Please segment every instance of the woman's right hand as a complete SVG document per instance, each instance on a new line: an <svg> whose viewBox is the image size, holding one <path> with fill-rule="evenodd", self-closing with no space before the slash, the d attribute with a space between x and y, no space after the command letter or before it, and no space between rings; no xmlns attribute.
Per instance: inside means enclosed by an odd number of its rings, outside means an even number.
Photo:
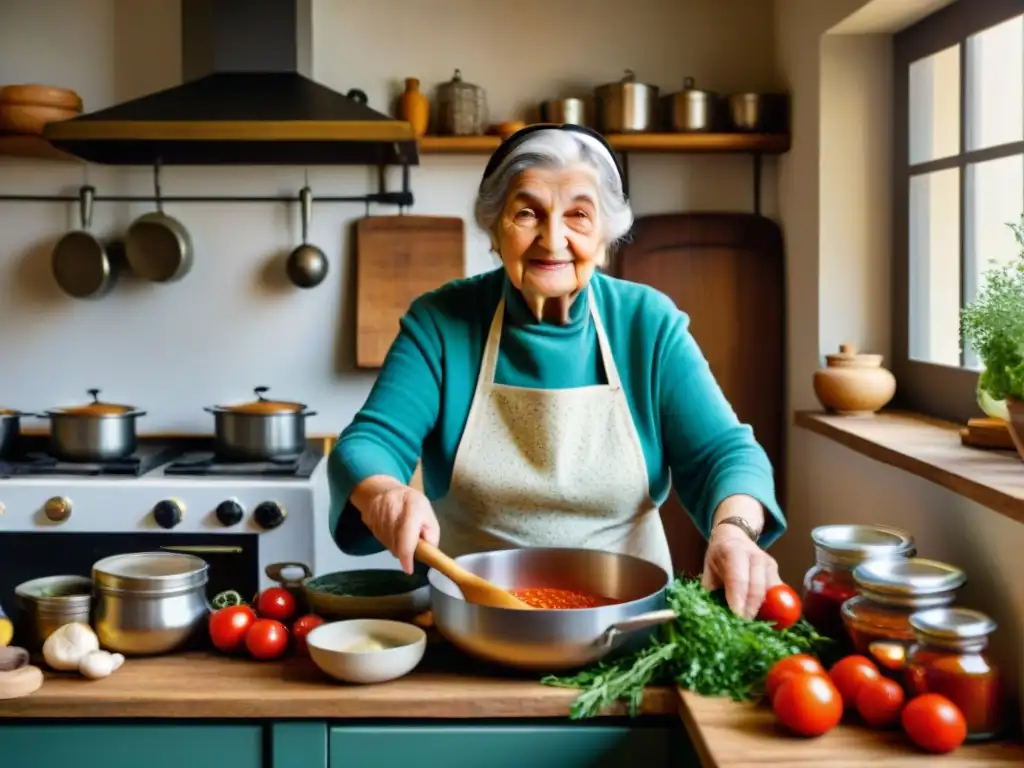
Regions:
<svg viewBox="0 0 1024 768"><path fill-rule="evenodd" d="M361 514L363 522L385 548L398 558L404 571L411 574L414 566L414 555L417 544L421 538L436 546L439 541L439 525L431 504L423 493L407 485L396 484L372 495Z"/></svg>

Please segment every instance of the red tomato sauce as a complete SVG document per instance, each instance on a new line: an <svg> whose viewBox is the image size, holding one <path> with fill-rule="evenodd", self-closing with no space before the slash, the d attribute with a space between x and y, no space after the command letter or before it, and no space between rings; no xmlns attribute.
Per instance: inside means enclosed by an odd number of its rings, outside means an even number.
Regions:
<svg viewBox="0 0 1024 768"><path fill-rule="evenodd" d="M532 607L540 609L582 609L608 606L617 604L622 601L578 590L543 587L531 587L508 590L516 597Z"/></svg>

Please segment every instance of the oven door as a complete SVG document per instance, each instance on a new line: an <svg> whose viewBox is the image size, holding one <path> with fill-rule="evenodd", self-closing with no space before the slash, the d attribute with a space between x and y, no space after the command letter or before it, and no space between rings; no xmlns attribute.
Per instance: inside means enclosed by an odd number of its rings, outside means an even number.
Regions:
<svg viewBox="0 0 1024 768"><path fill-rule="evenodd" d="M93 564L103 558L117 554L162 550L188 553L203 559L209 566L208 599L225 590L238 591L246 601L255 595L259 587L259 534L217 534L145 532L119 533L0 532L0 604L11 619L17 623L15 589L19 584L35 578L58 575L73 575L90 577Z"/></svg>

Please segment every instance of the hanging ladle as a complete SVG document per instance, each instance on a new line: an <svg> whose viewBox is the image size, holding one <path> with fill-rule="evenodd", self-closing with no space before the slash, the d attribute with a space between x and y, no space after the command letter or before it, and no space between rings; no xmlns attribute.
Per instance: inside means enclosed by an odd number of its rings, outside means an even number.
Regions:
<svg viewBox="0 0 1024 768"><path fill-rule="evenodd" d="M321 249L309 243L308 236L312 212L312 191L308 185L302 188L299 195L301 206L302 236L302 244L293 250L288 257L286 265L287 275L293 284L301 288L312 288L322 283L327 274L329 264L325 255Z"/></svg>

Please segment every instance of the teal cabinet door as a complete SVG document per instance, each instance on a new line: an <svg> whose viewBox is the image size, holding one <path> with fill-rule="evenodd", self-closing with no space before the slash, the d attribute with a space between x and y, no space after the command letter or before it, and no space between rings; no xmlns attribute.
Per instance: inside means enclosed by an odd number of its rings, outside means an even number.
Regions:
<svg viewBox="0 0 1024 768"><path fill-rule="evenodd" d="M76 724L14 725L0 724L0 765L4 768L228 768L263 768L263 739L261 726L139 725Z"/></svg>
<svg viewBox="0 0 1024 768"><path fill-rule="evenodd" d="M620 726L520 725L466 725L384 726L339 726L331 728L329 739L329 768L406 768L417 765L443 766L447 768L614 768L621 766L642 766L646 768L682 768L699 767L680 728L669 726L634 727Z"/></svg>

